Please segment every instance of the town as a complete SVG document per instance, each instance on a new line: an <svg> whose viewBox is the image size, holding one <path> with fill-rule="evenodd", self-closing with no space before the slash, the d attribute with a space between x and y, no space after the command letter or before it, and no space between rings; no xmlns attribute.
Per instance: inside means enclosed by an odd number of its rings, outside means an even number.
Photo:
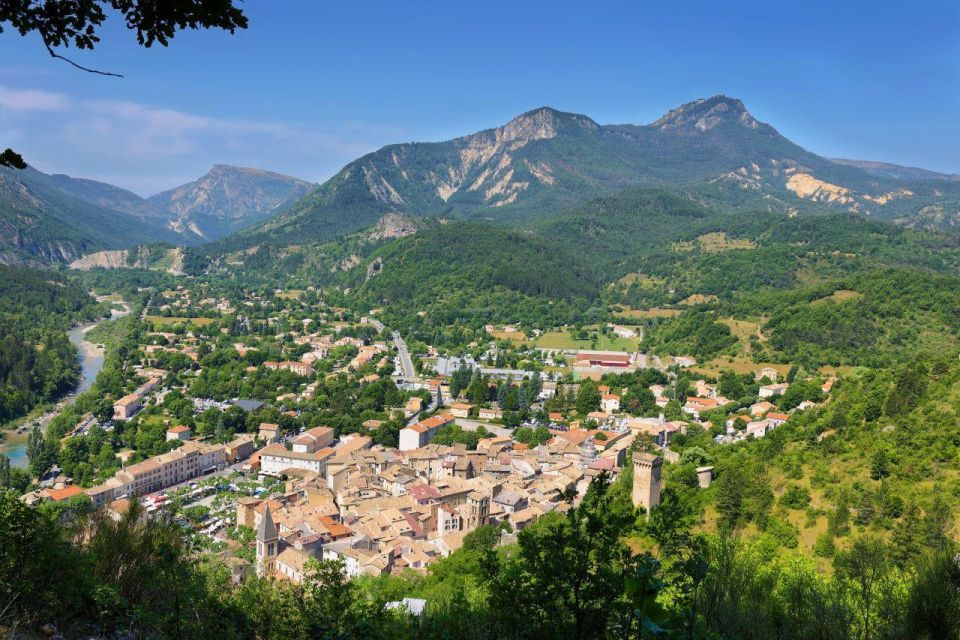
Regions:
<svg viewBox="0 0 960 640"><path fill-rule="evenodd" d="M718 446L760 438L827 398L836 377L797 380L791 367L760 367L748 375L703 376L692 373L697 361L688 357L658 358L638 352L530 347L492 336L523 335L517 327L487 327L491 340L452 353L421 343L412 348L373 316L353 317L345 310L326 306L313 292L276 290L265 295L250 292L235 300L184 288L144 293L152 303L126 333L113 399L77 416L78 409L67 409L51 427L62 428L60 464L43 470L41 487L23 496L28 503L84 499L120 518L134 500L146 507L147 518L172 518L203 541L201 546L224 560L238 584L248 573L302 583L310 560L338 560L349 577L420 572L460 548L467 534L487 525L495 527L505 545L542 516L571 509L598 475L614 479L631 466L633 504L647 514L659 503L663 483L661 468L682 458L670 444L706 432ZM714 467L700 463L695 470L698 487L709 488ZM615 325L616 336L636 338L643 328Z"/></svg>

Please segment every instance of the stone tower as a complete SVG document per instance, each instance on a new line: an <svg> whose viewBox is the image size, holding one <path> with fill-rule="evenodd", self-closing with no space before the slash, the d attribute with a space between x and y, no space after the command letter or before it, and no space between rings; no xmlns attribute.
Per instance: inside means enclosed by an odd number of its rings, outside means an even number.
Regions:
<svg viewBox="0 0 960 640"><path fill-rule="evenodd" d="M636 452L633 456L633 474L632 501L635 507L644 507L648 517L653 507L659 505L661 489L661 469L663 462L662 457L643 452Z"/></svg>
<svg viewBox="0 0 960 640"><path fill-rule="evenodd" d="M257 528L256 537L256 564L255 568L258 578L272 575L275 569L277 556L279 551L279 534L273 521L269 506L266 504L263 516Z"/></svg>

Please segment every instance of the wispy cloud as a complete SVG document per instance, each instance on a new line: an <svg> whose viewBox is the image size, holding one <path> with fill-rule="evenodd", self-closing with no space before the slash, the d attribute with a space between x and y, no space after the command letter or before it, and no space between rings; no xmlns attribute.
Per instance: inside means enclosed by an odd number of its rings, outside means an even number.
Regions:
<svg viewBox="0 0 960 640"><path fill-rule="evenodd" d="M0 85L0 108L15 111L61 111L69 107L69 98L61 94L47 91L31 89L15 89Z"/></svg>
<svg viewBox="0 0 960 640"><path fill-rule="evenodd" d="M329 177L347 162L382 145L403 138L402 132L386 126L351 123L335 130L308 123L286 122L210 116L129 101L77 99L51 92L28 89L0 88L0 142L19 145L18 150L39 169L107 181L146 195L172 187L202 174L215 162L245 165L278 171L316 181Z"/></svg>

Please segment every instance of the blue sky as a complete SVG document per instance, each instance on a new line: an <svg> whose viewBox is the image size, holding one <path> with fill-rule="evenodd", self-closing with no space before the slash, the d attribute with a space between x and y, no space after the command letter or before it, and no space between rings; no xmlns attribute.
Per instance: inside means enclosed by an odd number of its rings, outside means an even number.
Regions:
<svg viewBox="0 0 960 640"><path fill-rule="evenodd" d="M602 123L646 123L683 102L720 93L742 98L750 112L796 142L823 155L888 161L960 173L960 3L956 2L627 2L347 2L246 0L250 29L232 36L212 31L179 34L168 48L140 49L116 17L108 21L101 46L94 52L69 51L80 63L126 75L123 79L96 77L47 57L36 36L0 33L0 147L13 146L39 169L104 180L146 195L196 178L216 162L254 166L321 181L358 156L386 144L411 140L439 140L502 124L519 113L543 105L586 114Z"/></svg>

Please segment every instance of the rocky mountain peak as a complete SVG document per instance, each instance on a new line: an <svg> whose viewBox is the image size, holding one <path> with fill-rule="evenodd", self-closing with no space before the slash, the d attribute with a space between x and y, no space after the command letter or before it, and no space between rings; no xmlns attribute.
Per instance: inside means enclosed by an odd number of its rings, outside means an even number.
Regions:
<svg viewBox="0 0 960 640"><path fill-rule="evenodd" d="M303 180L264 170L221 164L215 164L206 174L196 180L148 198L149 202L174 215L173 226L193 229L196 234L208 237L220 236L252 220L260 218L304 195L316 186Z"/></svg>
<svg viewBox="0 0 960 640"><path fill-rule="evenodd" d="M756 129L759 125L758 121L749 113L741 100L722 95L718 95L708 99L699 99L676 108L668 112L651 125L664 132L691 133L704 132L724 123L735 123L750 129Z"/></svg>
<svg viewBox="0 0 960 640"><path fill-rule="evenodd" d="M582 115L562 112L552 108L544 106L527 112L516 117L501 128L503 140L507 142L517 140L536 140L554 138L562 126L567 122L575 124L585 129L595 131L599 129L599 125L591 119Z"/></svg>

